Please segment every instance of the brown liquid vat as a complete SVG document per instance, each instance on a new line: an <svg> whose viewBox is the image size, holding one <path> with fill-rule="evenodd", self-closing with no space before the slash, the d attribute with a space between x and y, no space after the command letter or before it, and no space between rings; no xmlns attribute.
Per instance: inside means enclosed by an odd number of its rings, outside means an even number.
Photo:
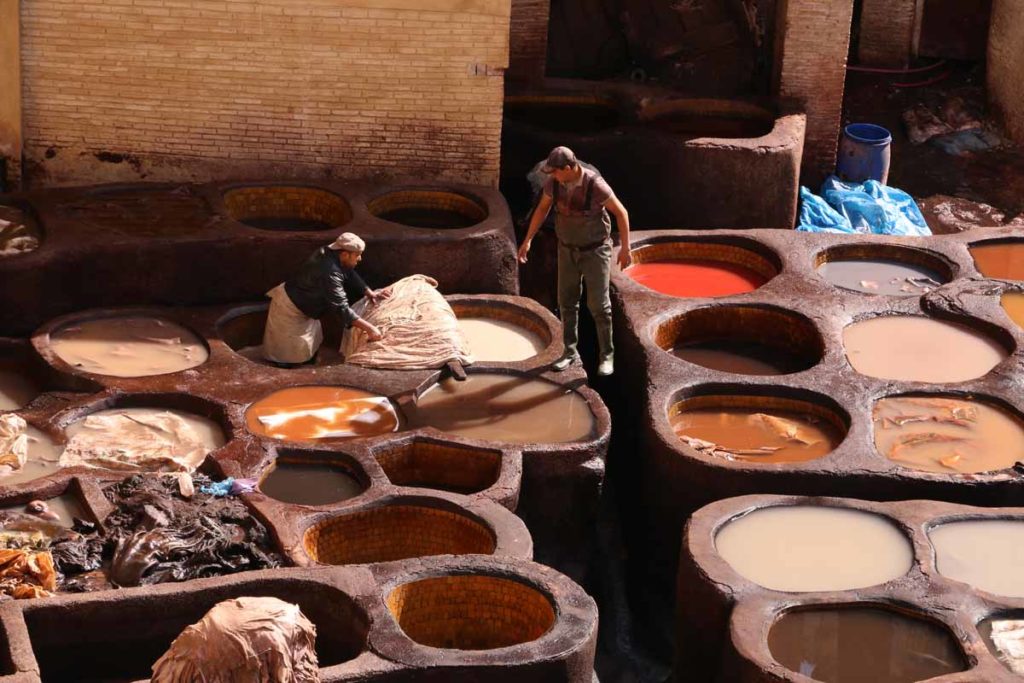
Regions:
<svg viewBox="0 0 1024 683"><path fill-rule="evenodd" d="M654 334L655 345L670 353L689 347L713 348L720 343L763 347L763 351L755 350L751 355L755 361L762 355L768 364L779 370L763 374L788 374L809 369L820 361L824 353L824 342L811 320L780 308L734 305L724 305L696 309L660 324Z"/></svg>
<svg viewBox="0 0 1024 683"><path fill-rule="evenodd" d="M49 189L0 196L0 204L28 204L37 208L39 223L47 239L37 251L0 261L0 335L26 334L53 317L96 306L125 306L141 301L159 301L191 306L255 300L291 275L315 249L328 243L337 229L359 234L369 245L359 272L376 288L414 272L434 276L443 292L518 294L516 245L511 214L503 197L493 188L453 184L422 184L414 189L473 197L484 217L472 227L454 231L414 230L375 218L366 207L377 196L410 189L403 185L372 185L363 182L335 181L308 182L296 187L305 194L279 210L304 220L329 222L331 230L316 232L288 230L257 230L233 219L228 201L241 218L254 217L247 208L277 216L280 183L254 181L175 185L142 184ZM341 205L347 205L352 219L337 228L345 213ZM459 259L450 258L453 249L458 249ZM189 264L171 269L167 264Z"/></svg>
<svg viewBox="0 0 1024 683"><path fill-rule="evenodd" d="M922 619L949 632L962 654L964 673L952 680L978 682L1013 680L986 647L976 625L986 619L1018 606L1019 600L992 595L945 577L938 571L927 531L945 524L974 519L1000 519L1021 514L1024 510L1008 508L981 508L923 500L884 503L838 498L756 495L723 500L703 508L694 515L686 528L679 570L676 630L676 680L769 681L805 681L776 660L769 645L769 634L782 616L794 610L831 610L851 607L888 610L912 618ZM752 511L790 507L833 508L874 515L890 520L910 541L915 558L908 573L877 586L820 592L781 592L765 589L742 577L715 549L715 536L734 519Z"/></svg>

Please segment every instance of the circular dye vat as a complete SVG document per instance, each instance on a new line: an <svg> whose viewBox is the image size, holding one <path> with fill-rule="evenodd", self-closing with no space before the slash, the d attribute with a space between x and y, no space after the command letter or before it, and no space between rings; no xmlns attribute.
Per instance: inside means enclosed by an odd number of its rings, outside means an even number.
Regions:
<svg viewBox="0 0 1024 683"><path fill-rule="evenodd" d="M1010 280L1024 280L1024 241L1012 241L1009 242L983 243L969 246L969 250L980 273L985 277Z"/></svg>
<svg viewBox="0 0 1024 683"><path fill-rule="evenodd" d="M10 486L27 482L47 476L57 471L63 446L47 434L31 425L27 425L25 432L27 443L27 455L26 462L17 468L6 465L0 465L0 486Z"/></svg>
<svg viewBox="0 0 1024 683"><path fill-rule="evenodd" d="M938 383L965 381L983 376L1009 355L1000 344L967 326L920 316L880 316L851 324L843 330L843 339L847 357L852 367L861 374L883 379Z"/></svg>
<svg viewBox="0 0 1024 683"><path fill-rule="evenodd" d="M870 294L897 296L918 296L929 292L945 283L946 279L938 272L929 268L899 261L882 259L830 260L817 267L817 272L826 280L839 288Z"/></svg>
<svg viewBox="0 0 1024 683"><path fill-rule="evenodd" d="M364 489L360 482L339 466L301 462L278 461L271 472L260 483L259 488L265 495L283 502L310 506L325 505L345 501L361 494Z"/></svg>
<svg viewBox="0 0 1024 683"><path fill-rule="evenodd" d="M928 537L935 551L936 567L941 575L969 584L981 590L1009 597L1024 597L1024 520L1001 520L989 519L945 523L928 531Z"/></svg>
<svg viewBox="0 0 1024 683"><path fill-rule="evenodd" d="M833 451L842 441L845 435L836 425L817 416L795 411L770 408L717 407L713 408L685 408L670 418L670 423L677 436L686 444L703 453L729 460L764 463L799 462L818 459Z"/></svg>
<svg viewBox="0 0 1024 683"><path fill-rule="evenodd" d="M978 630L990 652L1009 670L1019 676L1024 677L1024 657L1020 651L1020 642L1024 641L1024 620L1018 614L1016 619L1012 613L1004 618L995 618L983 621L977 625Z"/></svg>
<svg viewBox="0 0 1024 683"><path fill-rule="evenodd" d="M167 472L194 471L203 461L207 454L224 445L226 440L223 430L216 422L201 416L176 410L146 407L101 410L67 426L65 430L67 442L60 459L60 467L80 466L136 472Z"/></svg>
<svg viewBox="0 0 1024 683"><path fill-rule="evenodd" d="M369 212L380 219L409 227L432 229L456 229L467 228L477 224L484 220L488 214L486 207L470 197L459 193L439 190L402 190L385 194L372 200L368 205Z"/></svg>
<svg viewBox="0 0 1024 683"><path fill-rule="evenodd" d="M125 378L153 376L177 372L196 367L205 363L209 356L206 346L196 334L181 325L159 318L145 317L117 317L89 320L60 328L50 335L50 345L56 355L71 366L93 374Z"/></svg>
<svg viewBox="0 0 1024 683"><path fill-rule="evenodd" d="M1020 327L1024 328L1024 293L1006 293L1001 296L1000 302L1009 317Z"/></svg>
<svg viewBox="0 0 1024 683"><path fill-rule="evenodd" d="M964 671L968 668L961 648L948 629L936 623L879 607L837 607L788 611L772 626L768 636L768 644L772 655L782 666L824 683L913 683L946 674Z"/></svg>
<svg viewBox="0 0 1024 683"><path fill-rule="evenodd" d="M715 370L737 374L758 375L779 375L792 373L806 368L806 364L794 358L784 350L754 342L726 340L717 340L674 347L670 352L676 357L691 363Z"/></svg>
<svg viewBox="0 0 1024 683"><path fill-rule="evenodd" d="M497 442L527 444L538 443L561 443L586 440L592 436L596 427L596 420L585 399L574 391L546 381L504 374L477 373L461 382L448 378L425 391L405 413L411 428L433 427L441 431L465 437Z"/></svg>
<svg viewBox="0 0 1024 683"><path fill-rule="evenodd" d="M229 216L245 225L261 230L293 232L302 231L322 231L334 229L347 223L352 219L351 209L345 199L331 192L312 187L296 186L254 186L231 189L224 194L224 204Z"/></svg>
<svg viewBox="0 0 1024 683"><path fill-rule="evenodd" d="M556 614L549 598L535 589L517 581L494 576L459 575L427 578L397 586L386 598L387 607L403 632L412 640L427 647L463 650L485 650L509 647L538 640L555 625Z"/></svg>
<svg viewBox="0 0 1024 683"><path fill-rule="evenodd" d="M530 359L542 351L546 346L540 336L533 332L515 324L491 318L458 318L458 326L465 337L474 360L478 362L516 362Z"/></svg>
<svg viewBox="0 0 1024 683"><path fill-rule="evenodd" d="M0 411L18 410L32 401L41 393L41 389L33 379L17 368L0 366Z"/></svg>
<svg viewBox="0 0 1024 683"><path fill-rule="evenodd" d="M389 399L365 391L339 386L300 386L277 391L252 404L246 412L246 424L252 433L271 438L292 441L312 441L327 439L369 437L396 431L400 422Z"/></svg>
<svg viewBox="0 0 1024 683"><path fill-rule="evenodd" d="M725 524L715 535L716 550L731 567L746 579L771 590L802 592L848 590L882 584L907 574L914 562L911 542L886 518L876 514L841 508L810 506L786 506L759 509Z"/></svg>
<svg viewBox="0 0 1024 683"><path fill-rule="evenodd" d="M873 408L874 444L879 453L902 466L923 471L946 473L975 473L996 471L1009 468L1019 461L1024 461L1024 422L1007 410L975 400L932 396L903 396L880 399Z"/></svg>
<svg viewBox="0 0 1024 683"><path fill-rule="evenodd" d="M623 271L635 281L649 289L675 297L722 297L754 291L767 282L767 278L752 269L736 264L713 260L691 259L674 259L637 263Z"/></svg>

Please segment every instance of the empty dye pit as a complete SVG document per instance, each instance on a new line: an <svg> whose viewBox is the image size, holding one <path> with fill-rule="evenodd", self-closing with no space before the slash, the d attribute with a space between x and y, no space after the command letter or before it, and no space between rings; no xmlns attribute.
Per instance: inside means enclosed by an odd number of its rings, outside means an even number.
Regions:
<svg viewBox="0 0 1024 683"><path fill-rule="evenodd" d="M825 262L817 268L817 272L831 284L844 289L870 294L897 296L919 296L927 293L946 282L945 278L939 273L929 268L899 261L880 259L864 259L862 260L838 260Z"/></svg>
<svg viewBox="0 0 1024 683"><path fill-rule="evenodd" d="M969 249L978 270L984 277L1009 280L1024 280L1024 241L983 243L971 245Z"/></svg>
<svg viewBox="0 0 1024 683"><path fill-rule="evenodd" d="M890 520L879 515L850 509L801 505L770 507L756 510L726 523L717 533L714 540L716 550L727 563L743 577L765 588L782 591L799 592L848 590L882 584L907 574L913 563L913 550L910 541Z"/></svg>
<svg viewBox="0 0 1024 683"><path fill-rule="evenodd" d="M513 323L489 318L465 318L459 317L458 326L468 342L470 351L476 362L516 362L528 360L544 350L546 345L539 335Z"/></svg>
<svg viewBox="0 0 1024 683"><path fill-rule="evenodd" d="M460 382L449 377L421 394L415 404L405 410L410 428L431 427L450 434L489 441L524 444L541 443L561 443L586 440L595 432L596 420L585 399L574 391L546 381L504 374L477 373Z"/></svg>
<svg viewBox="0 0 1024 683"><path fill-rule="evenodd" d="M1024 520L989 519L948 522L929 530L928 537L935 551L936 567L942 575L971 585L981 590L1007 597L1024 597Z"/></svg>
<svg viewBox="0 0 1024 683"><path fill-rule="evenodd" d="M626 269L626 274L638 283L654 291L676 297L718 297L742 294L756 290L768 280L759 273L742 265L702 259L677 259L639 263Z"/></svg>
<svg viewBox="0 0 1024 683"><path fill-rule="evenodd" d="M398 586L386 598L388 609L404 633L415 642L429 647L458 650L487 650L529 643L540 638L555 625L556 616L550 600L534 588L513 580L491 576L464 575L427 578Z"/></svg>
<svg viewBox="0 0 1024 683"><path fill-rule="evenodd" d="M838 606L833 608L817 608L787 612L772 627L767 638L771 654L782 666L824 683L912 683L942 675L966 670L967 666L961 648L948 629L936 623L883 608Z"/></svg>
<svg viewBox="0 0 1024 683"><path fill-rule="evenodd" d="M975 473L995 471L1013 467L1016 462L1024 460L1024 421L1002 408L975 400L932 396L904 396L880 399L873 408L874 442L878 453L900 465L917 470L946 473Z"/></svg>
<svg viewBox="0 0 1024 683"><path fill-rule="evenodd" d="M362 390L337 386L301 386L277 391L252 404L246 412L247 426L252 433L276 439L291 441L315 441L321 439L353 438L374 436L395 431L398 427L398 417L388 399Z"/></svg>
<svg viewBox="0 0 1024 683"><path fill-rule="evenodd" d="M990 338L964 325L920 316L882 316L852 323L843 330L843 341L847 357L852 367L861 374L882 379L936 383L959 382L977 378L986 374L1009 355L1006 349Z"/></svg>
<svg viewBox="0 0 1024 683"><path fill-rule="evenodd" d="M124 378L153 376L177 372L202 365L208 358L208 350L199 337L188 329L167 320L147 317L117 317L90 320L63 327L50 335L50 345L56 355L71 366L89 373Z"/></svg>
<svg viewBox="0 0 1024 683"><path fill-rule="evenodd" d="M688 407L684 405L670 420L673 429L683 442L700 452L725 459L762 463L799 462L818 459L830 453L843 440L845 433L832 423L818 416L791 410L763 407Z"/></svg>
<svg viewBox="0 0 1024 683"><path fill-rule="evenodd" d="M360 495L364 489L360 482L339 465L304 462L284 461L279 460L269 474L264 478L259 487L264 494L281 502L314 506L338 503Z"/></svg>
<svg viewBox="0 0 1024 683"><path fill-rule="evenodd" d="M476 200L460 193L436 190L402 190L385 194L372 200L368 205L370 213L380 219L408 227L439 230L468 228L478 224L487 218L488 212L485 206Z"/></svg>
<svg viewBox="0 0 1024 683"><path fill-rule="evenodd" d="M469 494L482 491L497 483L501 473L501 452L423 441L415 441L410 444L395 447L375 453L375 458L391 482L399 486L430 488L464 494Z"/></svg>
<svg viewBox="0 0 1024 683"><path fill-rule="evenodd" d="M60 459L60 467L81 466L135 472L161 472L194 471L203 461L207 454L224 445L227 438L219 424L205 417L176 410L143 407L101 410L67 426L65 430L67 442Z"/></svg>
<svg viewBox="0 0 1024 683"><path fill-rule="evenodd" d="M260 230L293 232L330 230L348 223L352 217L350 206L343 198L333 193L312 187L292 186L254 186L233 189L224 193L224 206L230 216L245 225Z"/></svg>

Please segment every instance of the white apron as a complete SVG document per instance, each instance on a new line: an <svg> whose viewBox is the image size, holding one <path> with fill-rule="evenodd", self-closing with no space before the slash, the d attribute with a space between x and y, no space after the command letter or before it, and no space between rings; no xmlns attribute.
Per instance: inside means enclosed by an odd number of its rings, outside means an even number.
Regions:
<svg viewBox="0 0 1024 683"><path fill-rule="evenodd" d="M322 343L323 337L321 321L307 317L289 298L283 283L266 293L271 299L263 341L264 356L269 360L281 363L304 363L313 357Z"/></svg>

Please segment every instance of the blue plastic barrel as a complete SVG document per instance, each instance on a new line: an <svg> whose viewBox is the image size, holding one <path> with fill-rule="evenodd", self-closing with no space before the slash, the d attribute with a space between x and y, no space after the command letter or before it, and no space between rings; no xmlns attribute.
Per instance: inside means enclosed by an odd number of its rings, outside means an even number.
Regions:
<svg viewBox="0 0 1024 683"><path fill-rule="evenodd" d="M889 172L892 136L888 130L878 125L863 123L846 125L840 143L836 172L841 180L859 183L871 179L886 185Z"/></svg>

